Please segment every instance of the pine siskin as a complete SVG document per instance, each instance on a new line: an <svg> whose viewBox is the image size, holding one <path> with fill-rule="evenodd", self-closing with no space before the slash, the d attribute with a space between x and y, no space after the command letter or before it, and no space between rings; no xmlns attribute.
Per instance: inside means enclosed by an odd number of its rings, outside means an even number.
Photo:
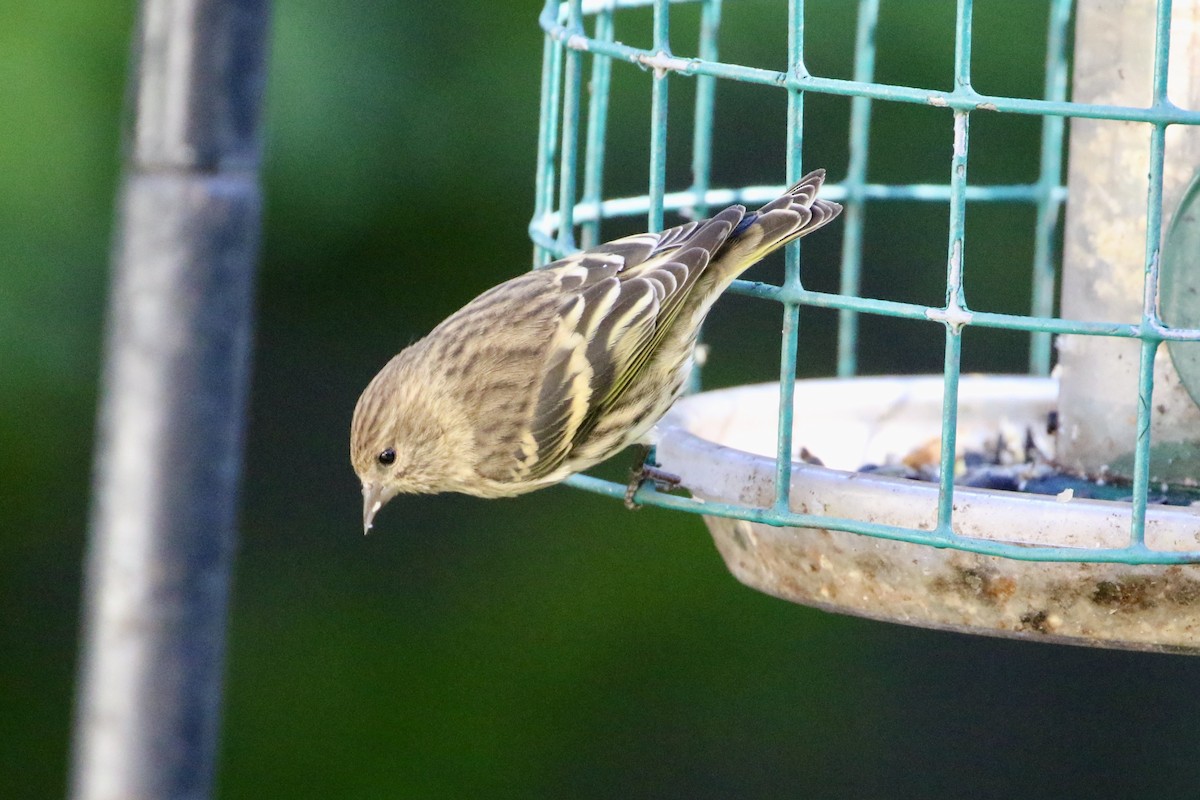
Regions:
<svg viewBox="0 0 1200 800"><path fill-rule="evenodd" d="M699 328L712 304L737 276L769 253L835 219L842 207L816 197L826 173L818 169L755 213L735 204L709 219L624 238L570 256L507 281L479 296L392 359L374 378L357 401L351 429L351 462L362 483L365 532L381 506L400 493L459 492L487 498L519 495L554 483L596 464L643 438L680 395L688 374Z"/></svg>

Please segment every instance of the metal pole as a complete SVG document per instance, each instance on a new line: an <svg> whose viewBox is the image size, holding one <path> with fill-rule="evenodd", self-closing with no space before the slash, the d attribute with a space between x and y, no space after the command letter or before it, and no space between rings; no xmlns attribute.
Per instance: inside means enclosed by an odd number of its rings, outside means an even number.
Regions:
<svg viewBox="0 0 1200 800"><path fill-rule="evenodd" d="M118 212L95 466L81 665L72 771L72 797L82 800L210 797L217 749L225 621L249 371L253 287L260 226L259 137L269 0L142 0L135 42L135 74Z"/></svg>

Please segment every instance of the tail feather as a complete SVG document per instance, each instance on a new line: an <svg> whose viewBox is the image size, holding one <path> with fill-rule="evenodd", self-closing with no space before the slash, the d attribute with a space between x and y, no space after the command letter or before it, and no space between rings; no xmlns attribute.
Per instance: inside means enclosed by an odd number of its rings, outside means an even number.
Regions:
<svg viewBox="0 0 1200 800"><path fill-rule="evenodd" d="M839 215L842 209L841 204L816 197L825 177L825 169L818 169L809 173L782 195L754 212L747 214L730 235L729 249L736 257L739 267L745 269L775 250L829 223Z"/></svg>

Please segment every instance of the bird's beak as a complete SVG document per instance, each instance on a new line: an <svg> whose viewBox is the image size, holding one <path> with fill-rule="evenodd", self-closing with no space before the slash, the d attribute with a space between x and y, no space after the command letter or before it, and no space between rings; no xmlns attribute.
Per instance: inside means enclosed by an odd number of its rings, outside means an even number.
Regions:
<svg viewBox="0 0 1200 800"><path fill-rule="evenodd" d="M383 501L381 489L378 484L370 483L364 483L362 489L364 501L363 514L364 535L368 534L373 524L373 519L375 515L383 505Z"/></svg>

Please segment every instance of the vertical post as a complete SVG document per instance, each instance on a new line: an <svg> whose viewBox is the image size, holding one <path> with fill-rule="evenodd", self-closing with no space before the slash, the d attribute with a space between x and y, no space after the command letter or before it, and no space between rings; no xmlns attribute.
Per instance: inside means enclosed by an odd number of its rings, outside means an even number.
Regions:
<svg viewBox="0 0 1200 800"><path fill-rule="evenodd" d="M218 737L224 634L249 367L252 301L261 209L258 180L260 109L265 70L268 0L143 0L135 36L136 72L118 211L93 491L81 665L72 770L72 796L78 800L210 797Z"/></svg>
<svg viewBox="0 0 1200 800"><path fill-rule="evenodd" d="M1154 284L1162 236L1200 159L1200 127L1073 118L1070 124L1069 200L1067 205L1062 288L1062 317L1142 325L1144 331L1154 315ZM1150 441L1156 446L1192 441L1200 425L1200 412L1182 385L1164 347L1147 349L1139 340L1089 336L1063 336L1056 340L1061 368L1057 454L1061 465L1090 475L1137 480L1138 488L1163 480L1170 456L1157 460ZM1190 109L1200 105L1200 49L1190 45L1200 27L1200 0L1095 0L1077 5L1072 99L1079 102L1169 109L1169 102ZM1149 472L1137 473L1135 453L1144 453ZM1135 502L1135 528L1143 501ZM1153 406L1145 403L1153 392Z"/></svg>

